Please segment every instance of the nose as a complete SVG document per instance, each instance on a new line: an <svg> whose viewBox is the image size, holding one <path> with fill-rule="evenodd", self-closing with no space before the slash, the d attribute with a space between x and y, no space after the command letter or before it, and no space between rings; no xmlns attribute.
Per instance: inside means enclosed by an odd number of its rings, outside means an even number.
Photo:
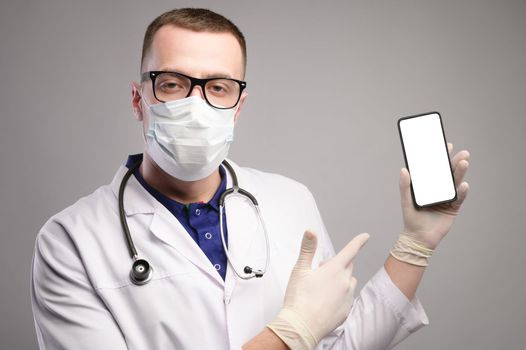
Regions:
<svg viewBox="0 0 526 350"><path fill-rule="evenodd" d="M195 85L192 89L189 96L198 96L204 99L204 94L202 89L201 86L197 85Z"/></svg>

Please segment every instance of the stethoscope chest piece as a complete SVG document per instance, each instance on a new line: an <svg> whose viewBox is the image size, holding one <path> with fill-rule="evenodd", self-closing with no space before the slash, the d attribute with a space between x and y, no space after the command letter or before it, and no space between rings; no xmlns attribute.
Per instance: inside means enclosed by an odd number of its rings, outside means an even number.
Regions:
<svg viewBox="0 0 526 350"><path fill-rule="evenodd" d="M151 280L153 269L151 265L144 259L137 259L133 264L130 273L130 278L133 283L137 285L142 285L147 283Z"/></svg>

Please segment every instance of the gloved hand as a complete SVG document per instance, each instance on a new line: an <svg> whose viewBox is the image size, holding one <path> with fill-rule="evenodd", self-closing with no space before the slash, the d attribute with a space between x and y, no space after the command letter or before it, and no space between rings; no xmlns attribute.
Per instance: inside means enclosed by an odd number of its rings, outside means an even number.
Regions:
<svg viewBox="0 0 526 350"><path fill-rule="evenodd" d="M456 201L449 203L426 208L416 209L413 202L410 190L410 175L406 168L402 168L400 175L400 187L401 201L404 224L404 229L399 238L391 250L391 255L397 259L415 265L424 266L428 266L428 259L443 238L449 231L467 195L469 188L468 183L463 181L465 175L469 166L469 152L464 150L459 152L451 159L451 163L453 171L454 181L457 186L457 197ZM453 148L452 144L448 144L448 149L451 154Z"/></svg>
<svg viewBox="0 0 526 350"><path fill-rule="evenodd" d="M312 262L317 246L317 237L312 231L306 231L303 237L300 254L291 274L286 291L284 305L278 316L267 326L285 342L290 349L313 349L321 339L338 326L348 317L353 301L353 293L358 281L352 276L353 268L352 260L369 238L369 234L365 233L358 235L343 248L338 254L315 269L312 269Z"/></svg>

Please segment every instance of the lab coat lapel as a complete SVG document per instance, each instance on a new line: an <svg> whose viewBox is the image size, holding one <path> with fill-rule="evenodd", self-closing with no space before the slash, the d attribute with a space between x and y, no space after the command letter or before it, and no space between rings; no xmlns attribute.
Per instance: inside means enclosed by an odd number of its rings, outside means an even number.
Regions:
<svg viewBox="0 0 526 350"><path fill-rule="evenodd" d="M133 175L131 176L126 186L124 196L124 208L127 218L136 215L145 214L149 215L154 214L150 226L151 233L178 252L208 275L213 280L223 286L223 281L206 256L177 219L142 186ZM121 166L110 185L116 196L118 196L119 186L127 170L126 166ZM137 248L140 255L140 247Z"/></svg>
<svg viewBox="0 0 526 350"><path fill-rule="evenodd" d="M156 202L154 215L150 227L151 232L162 241L177 251L205 273L213 280L222 286L224 283L220 276L214 268L210 261L204 253L191 237L179 221L160 203Z"/></svg>
<svg viewBox="0 0 526 350"><path fill-rule="evenodd" d="M153 213L155 200L140 184L134 176L130 176L126 185L124 193L124 211L127 217L140 213L144 214ZM121 166L118 170L111 183L110 186L117 200L118 199L119 187L124 176L128 170L125 166Z"/></svg>

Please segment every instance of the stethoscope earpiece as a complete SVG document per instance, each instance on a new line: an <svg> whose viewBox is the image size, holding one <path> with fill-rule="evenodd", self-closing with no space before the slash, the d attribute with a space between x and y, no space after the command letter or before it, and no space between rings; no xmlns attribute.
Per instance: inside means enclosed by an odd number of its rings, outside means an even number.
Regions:
<svg viewBox="0 0 526 350"><path fill-rule="evenodd" d="M149 282L152 276L152 271L153 269L149 263L144 259L138 259L133 263L132 268L130 272L130 278L133 283L137 285L141 285L145 284Z"/></svg>

